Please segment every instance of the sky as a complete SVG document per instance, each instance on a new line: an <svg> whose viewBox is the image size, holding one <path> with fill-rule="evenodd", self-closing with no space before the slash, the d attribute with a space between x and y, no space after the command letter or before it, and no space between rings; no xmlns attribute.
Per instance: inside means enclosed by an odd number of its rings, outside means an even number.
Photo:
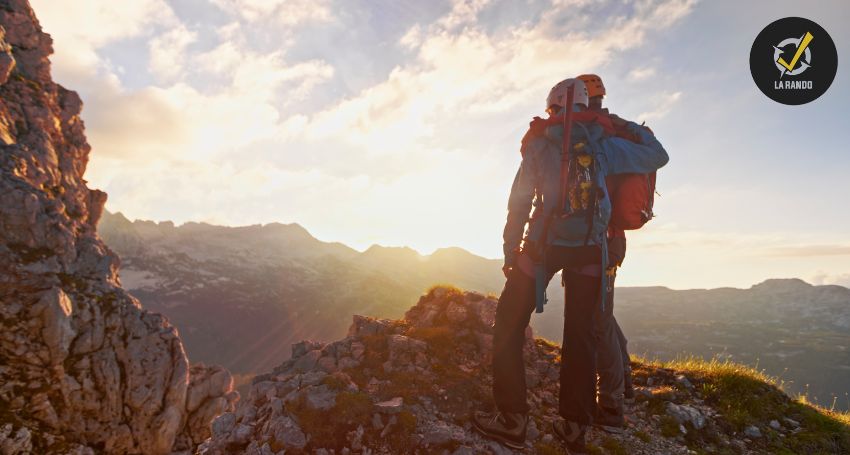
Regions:
<svg viewBox="0 0 850 455"><path fill-rule="evenodd" d="M799 277L816 284L850 284L850 156L847 135L850 93L843 66L848 57L850 6L844 1L725 1L449 0L424 2L392 0L80 0L30 0L43 27L54 38L53 77L60 84L79 92L85 104L82 115L92 150L86 176L90 186L109 193L107 208L135 219L209 222L224 225L298 222L321 240L342 242L362 251L373 244L411 247L425 255L441 247L458 246L485 257L500 258L508 192L520 161L519 142L533 116L542 115L549 88L562 78L584 73L599 73L607 88L606 105L620 116L649 124L672 158L658 174L657 217L639 231L629 232L629 250L618 283L622 285L662 285L676 288L747 287L768 278ZM826 29L838 47L839 71L827 94L804 106L784 106L763 96L749 74L749 52L755 36L772 21L785 16L806 16Z"/></svg>

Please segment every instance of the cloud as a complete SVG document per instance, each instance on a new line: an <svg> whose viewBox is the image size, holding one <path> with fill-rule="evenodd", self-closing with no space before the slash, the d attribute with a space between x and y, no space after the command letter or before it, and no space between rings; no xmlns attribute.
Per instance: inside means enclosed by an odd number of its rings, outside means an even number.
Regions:
<svg viewBox="0 0 850 455"><path fill-rule="evenodd" d="M163 0L141 0L129 2L118 2L111 0L75 0L72 7L65 0L31 0L32 5L45 32L50 33L54 39L55 54L50 58L58 78L72 87L86 86L97 73L109 73L114 70L109 62L100 55L99 50L104 46L119 40L151 33L155 27L174 27L180 23L170 6Z"/></svg>
<svg viewBox="0 0 850 455"><path fill-rule="evenodd" d="M491 3L491 0L452 0L452 7L450 12L437 21L436 25L441 28L448 30L471 22L475 20L479 12L484 9L487 5Z"/></svg>
<svg viewBox="0 0 850 455"><path fill-rule="evenodd" d="M665 92L658 94L655 98L654 107L649 111L643 112L636 117L641 121L657 120L666 116L671 112L682 97L682 91L678 91L676 92Z"/></svg>
<svg viewBox="0 0 850 455"><path fill-rule="evenodd" d="M278 100L278 91L284 89L288 92L286 104L299 101L316 85L331 77L333 69L323 62L311 61L290 65L283 61L279 54L263 55L243 52L239 68L233 69L225 88L211 92L203 92L188 84L179 83L166 87L148 87L137 90L128 90L108 80L102 81L98 91L85 101L92 107L86 115L89 137L99 156L120 156L129 161L141 161L156 157L168 157L179 159L210 160L255 142L275 137L279 130L281 104Z"/></svg>
<svg viewBox="0 0 850 455"><path fill-rule="evenodd" d="M57 80L82 93L85 104L83 114L87 127L87 134L97 157L120 157L127 163L161 158L206 161L252 143L276 136L280 126L280 111L288 105L302 101L313 88L331 78L334 72L331 66L320 60L287 62L282 51L258 52L248 43L238 22L227 24L217 30L217 37L227 39L207 52L190 52L187 47L198 40L198 34L172 18L172 14L165 14L167 28L157 27L147 44L150 56L149 69L156 79L138 88L127 87L109 60L99 54L98 47L128 37L129 33L96 34L96 39L82 39L70 28L59 28L56 42L69 43L68 47L58 50L53 60ZM68 56L89 52L94 62L83 65ZM188 82L188 75L209 83L200 87ZM142 34L143 27L126 23L127 29ZM100 167L95 159L92 167L96 171ZM102 20L108 20L113 16L105 13ZM210 84L214 75L218 85Z"/></svg>
<svg viewBox="0 0 850 455"><path fill-rule="evenodd" d="M630 71L627 78L633 81L638 81L647 79L654 76L656 73L655 67L639 67Z"/></svg>
<svg viewBox="0 0 850 455"><path fill-rule="evenodd" d="M197 34L189 30L181 24L165 33L154 37L149 43L150 60L149 64L150 70L161 82L172 82L179 79L185 74L187 63L186 48L197 40Z"/></svg>
<svg viewBox="0 0 850 455"><path fill-rule="evenodd" d="M325 0L211 0L211 2L222 9L247 21L252 22L271 20L279 24L291 26L310 21L328 21L332 19L329 1Z"/></svg>
<svg viewBox="0 0 850 455"><path fill-rule="evenodd" d="M64 43L85 44L95 48L116 40L141 34L152 24L170 26L177 23L177 19L169 5L163 0L138 0L130 2L118 2L111 0L74 0L73 7L63 0L31 0L32 4L39 20L46 32L60 36L62 40L55 40L58 45Z"/></svg>
<svg viewBox="0 0 850 455"><path fill-rule="evenodd" d="M412 61L395 67L385 80L311 117L299 132L312 141L333 134L344 135L346 143L367 148L370 154L409 152L417 152L416 143L439 134L442 127L457 125L458 120L471 121L478 117L506 112L538 99L542 101L552 84L566 75L577 74L603 66L618 52L642 45L648 32L658 30L658 22L668 25L691 8L692 2L675 1L637 8L634 16L616 16L592 30L565 30L562 22L575 19L577 11L567 7L544 11L539 21L523 23L500 31L489 31L476 21L477 14L487 7L487 2L454 2L451 12L426 28L417 25L408 30L400 40L400 45L417 53ZM681 91L664 95L657 109L646 114L651 118L665 115L681 95Z"/></svg>
<svg viewBox="0 0 850 455"><path fill-rule="evenodd" d="M808 281L816 285L838 285L850 288L850 273L830 273L819 271L809 277Z"/></svg>
<svg viewBox="0 0 850 455"><path fill-rule="evenodd" d="M775 256L805 257L814 256L850 256L850 246L845 244L834 244L830 245L802 245L786 246L774 248L767 252L768 255Z"/></svg>

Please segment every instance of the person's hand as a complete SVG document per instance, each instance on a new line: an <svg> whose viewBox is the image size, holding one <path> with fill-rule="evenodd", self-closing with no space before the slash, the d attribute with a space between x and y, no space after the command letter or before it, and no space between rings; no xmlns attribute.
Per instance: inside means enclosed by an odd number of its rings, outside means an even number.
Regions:
<svg viewBox="0 0 850 455"><path fill-rule="evenodd" d="M626 252L626 237L616 236L608 239L608 262L609 266L621 266L624 260Z"/></svg>
<svg viewBox="0 0 850 455"><path fill-rule="evenodd" d="M507 279L509 275L513 268L514 267L506 265L502 267L502 271Z"/></svg>
<svg viewBox="0 0 850 455"><path fill-rule="evenodd" d="M535 263L539 262L541 254L540 248L536 242L532 241L526 240L523 247L523 253L527 255L531 260L531 261Z"/></svg>

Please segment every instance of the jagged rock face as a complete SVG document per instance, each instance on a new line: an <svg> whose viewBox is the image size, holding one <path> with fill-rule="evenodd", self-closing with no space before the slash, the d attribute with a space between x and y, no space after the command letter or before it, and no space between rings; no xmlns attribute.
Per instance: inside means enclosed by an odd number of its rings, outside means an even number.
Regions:
<svg viewBox="0 0 850 455"><path fill-rule="evenodd" d="M106 200L106 193L87 188L83 177L90 149L79 114L83 105L78 95L54 83L50 76L51 37L43 33L29 4L22 0L0 0L0 325L0 447L4 453L93 452L157 454L191 448L209 436L211 419L229 408L236 399L229 373L218 367L190 366L177 331L160 315L144 311L137 300L120 288L117 278L118 259L98 238L95 228Z"/></svg>

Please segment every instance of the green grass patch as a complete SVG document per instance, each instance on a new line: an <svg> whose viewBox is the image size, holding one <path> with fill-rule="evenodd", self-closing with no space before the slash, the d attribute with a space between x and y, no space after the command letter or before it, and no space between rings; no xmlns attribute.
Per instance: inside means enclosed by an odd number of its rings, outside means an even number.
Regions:
<svg viewBox="0 0 850 455"><path fill-rule="evenodd" d="M393 453L413 453L414 449L411 445L410 436L416 430L417 422L416 416L408 410L403 410L396 415L398 421L383 441Z"/></svg>
<svg viewBox="0 0 850 455"><path fill-rule="evenodd" d="M442 283L438 283L431 286L426 292L426 298L431 299L436 298L436 294L443 294L438 298L448 301L458 299L463 300L464 291L456 286L451 284Z"/></svg>
<svg viewBox="0 0 850 455"><path fill-rule="evenodd" d="M721 413L721 424L726 423L732 430L741 431L748 425L757 425L764 429L772 419L783 423L786 417L796 420L801 426L797 433L786 431L786 438L772 437L768 434L756 444L767 445L774 453L850 453L850 413L836 412L808 403L804 397L791 398L783 392L777 379L753 368L725 360L714 359L706 360L694 356L667 362L649 361L646 366L670 368L685 373L701 385L698 390L703 394L706 402Z"/></svg>
<svg viewBox="0 0 850 455"><path fill-rule="evenodd" d="M637 430L639 431L635 431L634 435L639 439L645 443L649 443L651 440L651 436L647 433L643 431Z"/></svg>
<svg viewBox="0 0 850 455"><path fill-rule="evenodd" d="M457 342L455 336L455 332L451 327L443 326L438 326L434 327L417 327L411 328L408 332L409 337L424 341L428 344L431 351L440 358L447 360L454 351Z"/></svg>
<svg viewBox="0 0 850 455"><path fill-rule="evenodd" d="M668 415L661 416L660 425L661 434L666 437L671 438L675 437L680 434L679 424L676 419Z"/></svg>
<svg viewBox="0 0 850 455"><path fill-rule="evenodd" d="M539 336L535 338L535 341L538 346L547 350L560 350L560 346L556 342Z"/></svg>
<svg viewBox="0 0 850 455"><path fill-rule="evenodd" d="M393 371L389 373L382 373L379 377L383 380L388 380L389 384L384 384L379 391L379 395L380 399L385 400L401 396L406 404L418 402L420 396L429 396L433 386L433 381L427 379L421 374L417 372L403 371Z"/></svg>
<svg viewBox="0 0 850 455"><path fill-rule="evenodd" d="M534 453L540 455L563 455L566 453L562 446L559 445L541 442L534 443Z"/></svg>
<svg viewBox="0 0 850 455"><path fill-rule="evenodd" d="M346 437L347 433L356 428L358 424L364 424L368 423L374 408L371 399L367 394L360 392L341 392L336 397L336 404L328 411L312 409L307 406L305 397L301 396L289 405L288 409L296 418L303 431L311 436L311 441L319 441L323 447L341 449L347 444Z"/></svg>
<svg viewBox="0 0 850 455"><path fill-rule="evenodd" d="M333 390L340 391L347 389L348 383L344 376L335 373L324 377L320 383L324 384L328 386Z"/></svg>
<svg viewBox="0 0 850 455"><path fill-rule="evenodd" d="M610 437L606 437L602 442L601 446L606 450L608 454L615 455L628 455L629 452L627 450L617 439Z"/></svg>
<svg viewBox="0 0 850 455"><path fill-rule="evenodd" d="M27 264L43 260L55 254L51 249L45 247L33 248L27 246L27 245L19 243L11 243L6 246L19 257L22 263Z"/></svg>

